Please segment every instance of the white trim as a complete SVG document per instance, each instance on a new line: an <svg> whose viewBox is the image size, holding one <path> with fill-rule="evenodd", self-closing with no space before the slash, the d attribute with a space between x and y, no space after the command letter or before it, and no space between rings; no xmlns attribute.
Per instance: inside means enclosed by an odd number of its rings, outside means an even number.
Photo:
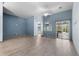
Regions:
<svg viewBox="0 0 79 59"><path fill-rule="evenodd" d="M3 4L4 3L0 2L0 40L2 43L3 39Z"/></svg>

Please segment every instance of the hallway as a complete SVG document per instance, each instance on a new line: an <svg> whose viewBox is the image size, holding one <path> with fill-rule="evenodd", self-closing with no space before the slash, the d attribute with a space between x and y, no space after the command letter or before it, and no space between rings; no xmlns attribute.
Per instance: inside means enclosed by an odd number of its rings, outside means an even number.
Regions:
<svg viewBox="0 0 79 59"><path fill-rule="evenodd" d="M6 55L4 56L8 55L13 56L11 55L16 56L77 56L77 54L74 47L72 42L68 40L58 40L50 38L40 37L41 36L37 37L18 37L10 39L7 40L1 43L0 41L0 55Z"/></svg>

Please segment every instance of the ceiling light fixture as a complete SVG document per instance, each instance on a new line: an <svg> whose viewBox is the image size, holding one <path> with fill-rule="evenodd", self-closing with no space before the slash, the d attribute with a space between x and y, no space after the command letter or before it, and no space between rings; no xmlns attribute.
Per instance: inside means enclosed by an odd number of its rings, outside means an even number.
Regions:
<svg viewBox="0 0 79 59"><path fill-rule="evenodd" d="M50 14L46 13L45 12L44 16L48 16Z"/></svg>

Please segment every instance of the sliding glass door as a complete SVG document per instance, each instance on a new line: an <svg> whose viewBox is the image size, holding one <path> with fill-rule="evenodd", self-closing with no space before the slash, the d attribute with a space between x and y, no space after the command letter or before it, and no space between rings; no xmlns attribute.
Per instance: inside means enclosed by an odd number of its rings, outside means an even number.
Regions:
<svg viewBox="0 0 79 59"><path fill-rule="evenodd" d="M70 21L57 21L56 24L56 37L59 39L70 39Z"/></svg>

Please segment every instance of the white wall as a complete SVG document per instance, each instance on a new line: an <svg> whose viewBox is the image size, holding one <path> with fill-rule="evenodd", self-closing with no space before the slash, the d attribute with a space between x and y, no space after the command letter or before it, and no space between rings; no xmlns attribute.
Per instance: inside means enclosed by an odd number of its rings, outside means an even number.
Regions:
<svg viewBox="0 0 79 59"><path fill-rule="evenodd" d="M3 12L2 2L0 2L0 41L3 41L3 16L2 18L3 14L2 16Z"/></svg>
<svg viewBox="0 0 79 59"><path fill-rule="evenodd" d="M38 23L42 24L41 25L41 30L40 30L42 34L43 32L43 20L42 16L34 16L34 36L37 36L39 34L38 29Z"/></svg>
<svg viewBox="0 0 79 59"><path fill-rule="evenodd" d="M72 20L72 37L74 38L72 38L76 49L79 55L79 3L75 2L77 3L73 3L73 7Z"/></svg>

